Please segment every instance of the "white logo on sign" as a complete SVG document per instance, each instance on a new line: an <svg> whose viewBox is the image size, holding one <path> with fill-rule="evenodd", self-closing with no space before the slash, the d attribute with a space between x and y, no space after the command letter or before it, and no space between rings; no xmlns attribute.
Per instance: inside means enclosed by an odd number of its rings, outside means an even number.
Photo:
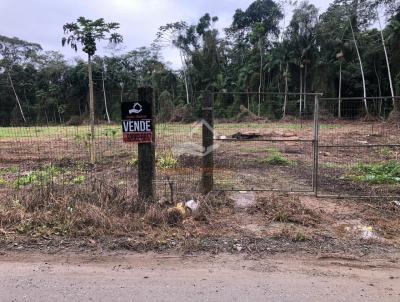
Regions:
<svg viewBox="0 0 400 302"><path fill-rule="evenodd" d="M142 107L139 103L135 103L133 106L133 108L129 110L129 114L134 114L132 113L136 114L140 113L142 111Z"/></svg>

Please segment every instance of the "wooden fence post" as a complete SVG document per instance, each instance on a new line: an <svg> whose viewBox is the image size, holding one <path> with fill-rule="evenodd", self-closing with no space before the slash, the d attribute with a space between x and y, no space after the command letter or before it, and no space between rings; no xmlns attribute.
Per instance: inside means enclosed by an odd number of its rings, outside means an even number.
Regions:
<svg viewBox="0 0 400 302"><path fill-rule="evenodd" d="M140 102L149 102L152 106L153 126L152 143L138 143L138 187L139 199L146 202L153 202L155 198L155 176L156 172L155 163L155 131L154 110L153 89L150 87L142 87L138 89L138 98Z"/></svg>
<svg viewBox="0 0 400 302"><path fill-rule="evenodd" d="M213 126L214 128L213 113L213 96L210 92L203 93L202 115L203 113L202 126L202 144L203 148L202 167L201 190L202 194L207 194L213 190L213 170L214 166L213 157L213 139L214 133Z"/></svg>

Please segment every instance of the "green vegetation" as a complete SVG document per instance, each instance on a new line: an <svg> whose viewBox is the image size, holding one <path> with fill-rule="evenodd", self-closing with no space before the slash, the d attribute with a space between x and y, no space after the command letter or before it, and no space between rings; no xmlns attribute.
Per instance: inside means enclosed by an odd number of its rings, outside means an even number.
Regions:
<svg viewBox="0 0 400 302"><path fill-rule="evenodd" d="M138 166L138 158L139 157L135 156L131 158L127 163L129 166L136 167Z"/></svg>
<svg viewBox="0 0 400 302"><path fill-rule="evenodd" d="M249 3L248 7L240 9L233 6L232 23L222 30L228 35L221 35L218 17L205 14L193 22L176 20L160 26L151 46L134 49L110 56L104 56L95 51L99 40L108 40L119 44L123 38L116 32L120 26L117 22L106 23L102 18L92 20L82 17L59 28L60 36L64 30L63 44L71 46L75 51L79 47L88 56L88 60L78 60L71 64L61 53L43 49L39 44L12 37L0 36L0 83L6 85L0 91L0 124L4 126L32 123L51 125L58 124L78 125L89 120L90 106L86 106L86 100L99 95L94 112L96 120L116 121L120 119L120 101L136 99L133 93L140 83L151 83L155 90L157 112L163 121L184 119L173 115L183 109L191 115L189 121L199 116L201 111L200 100L196 92L204 91L265 92L275 91L300 92L321 91L327 96L337 96L341 87L341 95L348 97L391 95L391 85L397 93L400 86L400 58L398 51L400 36L400 8L397 0L331 1L325 12L319 11L313 4L303 1L258 0ZM235 118L239 112L239 106L243 105L257 115L278 120L286 115L293 117L298 113L299 98L291 95L266 96L244 95L219 95L214 98L216 118ZM162 59L162 47L175 47L183 60L182 70L175 70ZM379 112L400 111L399 107L385 101ZM377 25L377 11L385 14L386 21L381 33ZM53 130L37 129L31 137L45 137ZM11 131L0 129L0 138L19 136ZM313 99L309 97L303 100L308 109L312 107ZM337 104L333 104L330 116L338 116ZM93 76L94 82L88 95L89 74ZM387 60L384 49L390 59L391 75L386 67ZM287 123L287 129L298 129L299 125ZM358 114L363 104L357 104L353 110ZM371 108L377 104L368 105L366 109L374 112L379 108ZM338 126L327 124L320 127L333 128ZM280 26L285 18L285 29ZM109 137L109 133L97 134Z"/></svg>
<svg viewBox="0 0 400 302"><path fill-rule="evenodd" d="M157 161L158 167L165 170L170 169L176 168L178 165L178 161L173 157L172 153L167 153L160 156Z"/></svg>
<svg viewBox="0 0 400 302"><path fill-rule="evenodd" d="M4 186L8 183L7 182L4 178L0 177L0 186Z"/></svg>
<svg viewBox="0 0 400 302"><path fill-rule="evenodd" d="M384 148L380 149L380 155L387 157L391 157L395 155L394 151L391 148L387 147L382 147Z"/></svg>
<svg viewBox="0 0 400 302"><path fill-rule="evenodd" d="M284 156L279 150L274 148L271 148L267 150L267 157L261 161L264 163L270 165L282 165L280 166L290 165L291 163L291 161Z"/></svg>
<svg viewBox="0 0 400 302"><path fill-rule="evenodd" d="M19 170L19 168L15 166L11 166L6 168L1 168L0 171L0 175L5 175L17 173Z"/></svg>
<svg viewBox="0 0 400 302"><path fill-rule="evenodd" d="M47 184L53 181L58 175L62 173L62 169L52 166L48 166L36 171L31 172L26 175L21 176L16 179L13 184L13 187L17 189L28 185L35 185L42 186Z"/></svg>
<svg viewBox="0 0 400 302"><path fill-rule="evenodd" d="M369 164L360 163L355 166L351 168L351 170L347 177L355 181L366 182L373 184L400 184L400 163L396 161L390 161L386 162Z"/></svg>
<svg viewBox="0 0 400 302"><path fill-rule="evenodd" d="M81 176L78 176L72 179L72 184L81 184L85 182L86 178L84 175L79 175Z"/></svg>

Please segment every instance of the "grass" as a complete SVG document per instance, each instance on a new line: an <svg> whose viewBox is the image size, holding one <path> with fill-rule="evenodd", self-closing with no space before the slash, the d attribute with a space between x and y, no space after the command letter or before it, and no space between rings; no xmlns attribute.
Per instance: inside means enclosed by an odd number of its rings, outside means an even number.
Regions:
<svg viewBox="0 0 400 302"><path fill-rule="evenodd" d="M291 161L284 156L278 149L270 148L271 149L267 149L267 154L268 154L266 158L262 160L262 164L263 163L270 165L276 165L281 166L290 165L291 163Z"/></svg>
<svg viewBox="0 0 400 302"><path fill-rule="evenodd" d="M54 180L54 178L61 174L62 170L59 168L51 166L47 166L42 169L35 171L30 172L29 174L18 177L14 182L13 185L14 188L18 189L18 188L30 185L35 185L42 186L47 184Z"/></svg>
<svg viewBox="0 0 400 302"><path fill-rule="evenodd" d="M58 138L67 138L80 141L87 141L90 137L90 129L89 125L83 125L81 126L45 126L23 127L0 127L0 139L35 139ZM276 129L293 130L297 130L311 128L313 124L304 123L302 127L299 123L288 123L275 122L267 124L257 123L224 123L215 125L216 132L223 130L228 130L237 131L241 129L268 129L272 130ZM159 123L156 127L156 132L165 136L172 136L181 135L189 136L192 131L192 124ZM110 125L96 125L95 130L96 132L95 137L109 140L118 139L122 138L122 130L120 124L112 124ZM341 128L341 125L327 124L319 126L323 129Z"/></svg>
<svg viewBox="0 0 400 302"><path fill-rule="evenodd" d="M15 166L10 166L12 167L2 168L0 170L0 175L7 175L11 174L18 173L19 169L19 168Z"/></svg>
<svg viewBox="0 0 400 302"><path fill-rule="evenodd" d="M385 157L392 157L396 154L395 153L391 148L387 147L383 147L382 150L381 148L379 154Z"/></svg>
<svg viewBox="0 0 400 302"><path fill-rule="evenodd" d="M326 162L324 163L319 163L319 166L323 168L332 169L337 169L342 168L346 166L345 164L342 164L330 162Z"/></svg>
<svg viewBox="0 0 400 302"><path fill-rule="evenodd" d="M389 161L385 162L369 164L360 163L352 167L348 175L351 180L362 182L366 182L372 184L400 184L400 163L396 161Z"/></svg>

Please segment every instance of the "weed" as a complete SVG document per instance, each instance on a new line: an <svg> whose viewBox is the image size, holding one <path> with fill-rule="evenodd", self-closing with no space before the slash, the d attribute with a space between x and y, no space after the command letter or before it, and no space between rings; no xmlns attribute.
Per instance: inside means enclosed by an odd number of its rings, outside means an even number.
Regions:
<svg viewBox="0 0 400 302"><path fill-rule="evenodd" d="M91 133L87 132L88 133L80 134L82 133L78 133L74 136L74 140L79 144L77 145L82 145L87 148L89 146L90 146Z"/></svg>
<svg viewBox="0 0 400 302"><path fill-rule="evenodd" d="M81 175L76 177L72 180L73 185L74 184L81 184L85 182L86 178L84 175Z"/></svg>
<svg viewBox="0 0 400 302"><path fill-rule="evenodd" d="M36 185L41 186L45 185L54 180L55 177L59 175L62 171L61 169L53 166L48 166L41 170L35 171L33 171L26 175L19 177L14 181L13 186L16 189L29 185Z"/></svg>
<svg viewBox="0 0 400 302"><path fill-rule="evenodd" d="M19 168L15 166L11 166L9 167L0 169L0 175L4 175L18 173L19 169Z"/></svg>
<svg viewBox="0 0 400 302"><path fill-rule="evenodd" d="M303 233L299 231L298 231L293 239L294 241L298 242L302 242L306 240L306 235Z"/></svg>
<svg viewBox="0 0 400 302"><path fill-rule="evenodd" d="M396 161L387 161L387 162L368 164L360 163L353 167L351 169L347 177L354 181L367 182L371 184L400 184L400 163Z"/></svg>
<svg viewBox="0 0 400 302"><path fill-rule="evenodd" d="M8 183L7 182L4 178L0 177L0 186L4 186Z"/></svg>
<svg viewBox="0 0 400 302"><path fill-rule="evenodd" d="M115 138L118 131L116 130L118 129L112 128L106 128L105 130L104 128L103 134L107 137Z"/></svg>
<svg viewBox="0 0 400 302"><path fill-rule="evenodd" d="M161 156L158 160L158 166L162 169L166 169L164 170L176 168L178 165L178 161L173 157L172 153L168 153L166 154Z"/></svg>
<svg viewBox="0 0 400 302"><path fill-rule="evenodd" d="M133 167L137 167L139 162L137 157L135 156L131 158L127 163L128 165Z"/></svg>
<svg viewBox="0 0 400 302"><path fill-rule="evenodd" d="M392 149L388 147L384 147L380 150L380 154L385 157L390 157L394 156L394 153Z"/></svg>
<svg viewBox="0 0 400 302"><path fill-rule="evenodd" d="M286 158L280 151L276 149L271 148L267 150L268 154L266 158L262 160L262 164L263 163L271 165L280 165L282 166L291 164L291 161Z"/></svg>

